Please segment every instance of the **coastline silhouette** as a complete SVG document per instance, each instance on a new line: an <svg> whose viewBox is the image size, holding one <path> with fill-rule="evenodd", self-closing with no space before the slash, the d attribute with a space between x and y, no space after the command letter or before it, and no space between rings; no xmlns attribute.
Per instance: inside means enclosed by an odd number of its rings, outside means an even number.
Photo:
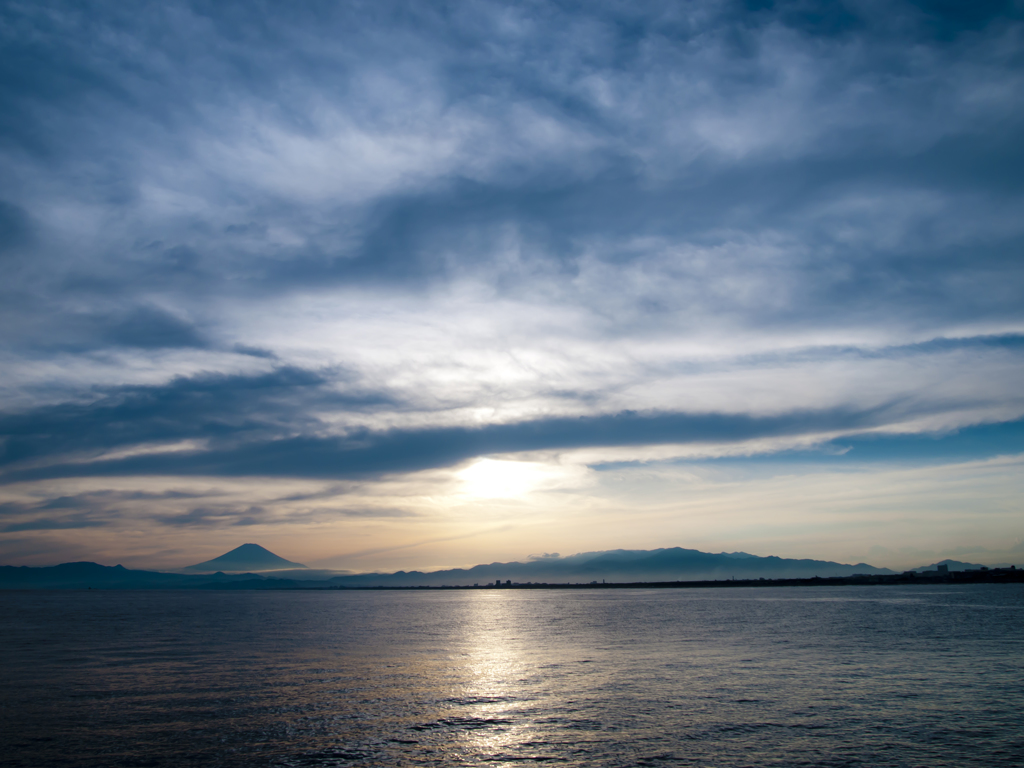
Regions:
<svg viewBox="0 0 1024 768"><path fill-rule="evenodd" d="M482 564L466 569L353 574L318 570L286 560L258 544L246 543L217 558L182 569L176 573L128 569L120 565L110 567L90 562L66 563L52 567L0 566L0 589L69 589L92 588L115 589L266 589L585 588L732 586L806 586L852 584L866 585L965 582L1024 582L1024 571L1013 566L989 567L950 560L900 573L862 563L854 565L815 560L796 560L739 553L709 553L676 547L656 550L617 550L515 562Z"/></svg>

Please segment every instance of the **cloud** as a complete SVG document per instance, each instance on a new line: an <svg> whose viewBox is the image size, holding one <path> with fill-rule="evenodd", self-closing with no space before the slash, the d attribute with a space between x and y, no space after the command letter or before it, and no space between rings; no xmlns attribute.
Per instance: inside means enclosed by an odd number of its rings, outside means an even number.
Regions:
<svg viewBox="0 0 1024 768"><path fill-rule="evenodd" d="M193 347L202 348L208 346L200 331L194 325L156 307L141 307L119 317L103 318L102 340L109 344L148 348L153 347Z"/></svg>
<svg viewBox="0 0 1024 768"><path fill-rule="evenodd" d="M129 501L149 501L190 499L200 497L208 497L217 493L207 490L200 494L194 492L178 491L174 490L159 492L131 491L99 490L51 498L36 505L37 509L68 509L91 508L118 502Z"/></svg>
<svg viewBox="0 0 1024 768"><path fill-rule="evenodd" d="M14 523L4 526L0 530L6 533L14 532L44 530L66 530L97 527L102 527L108 524L106 521L86 519L74 517L56 518L35 518L31 520L19 523Z"/></svg>
<svg viewBox="0 0 1024 768"><path fill-rule="evenodd" d="M383 506L343 506L296 507L292 505L283 508L277 504L251 504L211 503L181 511L152 514L151 521L170 528L200 528L221 529L228 527L303 525L313 523L326 523L348 519L387 519L416 517L418 513L398 508Z"/></svg>
<svg viewBox="0 0 1024 768"><path fill-rule="evenodd" d="M882 432L868 432L823 441L809 448L767 451L758 455L728 456L708 459L717 463L844 464L876 464L893 466L905 464L950 463L1024 454L1024 419L1010 422L969 426L957 430L926 433L897 434Z"/></svg>
<svg viewBox="0 0 1024 768"><path fill-rule="evenodd" d="M13 253L31 243L33 227L26 211L14 204L0 200L0 257Z"/></svg>
<svg viewBox="0 0 1024 768"><path fill-rule="evenodd" d="M325 507L317 509L314 514L321 519L338 518L402 518L417 517L418 513L405 509L390 507Z"/></svg>
<svg viewBox="0 0 1024 768"><path fill-rule="evenodd" d="M270 518L267 510L260 506L254 505L243 508L227 506L206 506L196 507L184 513L162 514L154 516L155 521L165 526L174 527L220 527L225 525L236 526L243 526L260 525L268 522Z"/></svg>
<svg viewBox="0 0 1024 768"><path fill-rule="evenodd" d="M284 476L314 478L357 478L451 466L477 456L533 451L562 450L600 446L638 446L695 443L727 443L753 439L863 429L878 425L884 414L878 412L798 411L776 416L754 416L739 414L636 413L632 412L576 418L554 418L474 427L445 427L422 429L397 429L380 432L358 430L337 437L277 436L269 440L258 438L259 429L244 418L232 429L228 418L218 422L217 446L206 450L157 453L83 463L59 463L26 469L10 468L3 477L9 482L58 477L132 475ZM140 418L131 425L137 434L153 440L155 436L144 432L147 422ZM109 414L101 412L95 422L99 435L108 433L103 425ZM34 457L25 450L14 454L6 463ZM90 435L82 435L72 446L88 445ZM36 459L49 447L39 439ZM157 414L157 429L164 429L164 414ZM198 425L195 418L181 424L181 429ZM121 420L120 407L113 409L114 418ZM269 420L258 427L270 426Z"/></svg>
<svg viewBox="0 0 1024 768"><path fill-rule="evenodd" d="M550 559L560 559L560 554L556 552L554 553L532 554L528 556L528 560L532 561Z"/></svg>
<svg viewBox="0 0 1024 768"><path fill-rule="evenodd" d="M35 174L71 170L107 195L87 201L100 211L130 211L119 278L89 255L91 278L155 286L184 265L204 270L209 291L238 276L270 291L296 281L419 281L451 262L470 267L488 254L464 247L505 225L525 225L538 246L564 246L581 237L638 235L704 240L725 229L792 228L812 211L894 188L940 187L957 198L971 176L986 191L1004 168L1020 114L1012 100L979 98L976 86L1013 88L1014 78L992 43L1010 34L993 13L980 27L992 40L932 35L934 16L908 5L887 14L838 12L824 4L762 8L754 14L712 4L688 16L665 4L627 15L600 3L581 13L542 3L529 11L498 4L460 5L447 13L409 8L385 27L355 8L322 8L284 17L268 8L262 18L241 14L260 45L240 45L235 33L241 10L232 4L203 10L181 3L145 6L131 19L100 3L87 14L69 5L58 18L24 8L11 12L36 35L18 41L19 73L10 76L11 138L32 152ZM974 116L1005 118L985 123L988 141L975 141L960 125ZM840 247L832 226L805 233ZM916 62L904 48L908 32L920 39ZM58 109L66 116L63 128L41 117ZM163 242L159 258L144 249Z"/></svg>
<svg viewBox="0 0 1024 768"><path fill-rule="evenodd" d="M316 407L360 409L373 408L387 401L380 393L343 392L331 388L322 373L282 366L269 373L254 376L202 375L190 378L179 377L162 386L122 387L100 392L94 402L83 404L67 403L0 418L0 434L5 437L0 464L31 461L71 453L92 455L122 447L202 438L216 442L250 439L260 435L277 437L303 429L313 430L322 425L313 412Z"/></svg>
<svg viewBox="0 0 1024 768"><path fill-rule="evenodd" d="M204 375L177 378L162 386L121 387L95 393L93 403L53 405L0 419L0 433L5 439L0 460L6 482L72 477L138 475L258 476L352 479L452 466L478 456L613 447L701 444L715 446L783 438L811 439L811 448L759 447L757 461L812 462L962 460L1024 451L1023 421L1013 421L948 431L952 435L918 434L923 428L899 426L933 413L933 406L895 401L873 407L794 409L781 413L634 411L516 419L504 423L456 424L373 428L339 421L339 416L410 407L346 380L346 373L280 367L268 373L251 376ZM749 452L717 461L750 461ZM50 503L82 504L84 496ZM320 494L328 498L345 491L334 487ZM284 500L315 498L299 494Z"/></svg>
<svg viewBox="0 0 1024 768"><path fill-rule="evenodd" d="M14 518L15 522L0 523L0 532L8 533L28 531L69 530L88 528L99 528L108 525L117 514L105 514L106 510L96 510L96 505L80 497L59 497L43 503L8 502L0 503L0 520ZM53 515L52 510L82 510L82 511Z"/></svg>
<svg viewBox="0 0 1024 768"><path fill-rule="evenodd" d="M457 465L477 456L614 447L622 468L649 466L645 446L708 445L707 455L741 452L781 463L944 461L1018 451L1024 368L1024 210L1023 13L1013 3L859 2L530 3L482 2L303 5L146 1L126 9L107 0L6 4L0 15L0 392L0 466L5 484L22 483L67 511L108 503L55 487L60 478L166 475L360 480ZM253 504L207 500L158 512L196 530L264 519ZM318 491L288 488L277 494L288 505Z"/></svg>
<svg viewBox="0 0 1024 768"><path fill-rule="evenodd" d="M87 528L102 528L115 525L127 518L142 518L137 509L140 502L148 507L157 506L198 498L213 499L219 495L218 491L211 489L195 492L172 490L157 492L113 490L108 489L51 497L41 501L24 501L0 503L0 519L14 517L15 521L0 526L0 531L7 532L46 530L69 530Z"/></svg>
<svg viewBox="0 0 1024 768"><path fill-rule="evenodd" d="M260 358L275 360L277 357L272 351L257 347L253 347L242 344L236 344L232 347L232 351L245 355Z"/></svg>

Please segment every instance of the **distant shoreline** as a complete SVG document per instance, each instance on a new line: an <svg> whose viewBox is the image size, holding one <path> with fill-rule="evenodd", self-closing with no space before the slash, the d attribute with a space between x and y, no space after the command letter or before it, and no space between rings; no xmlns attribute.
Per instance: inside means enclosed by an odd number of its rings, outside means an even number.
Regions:
<svg viewBox="0 0 1024 768"><path fill-rule="evenodd" d="M356 586L308 584L296 581L285 584L271 584L272 580L226 583L205 589L230 590L275 590L340 591L479 590L499 591L508 590L565 590L710 588L859 586L962 584L1013 584L1024 583L1024 569L1007 568L984 571L950 572L937 575L905 574L771 579L766 578L715 580L634 582L538 583L497 583L466 585L360 585Z"/></svg>
<svg viewBox="0 0 1024 768"><path fill-rule="evenodd" d="M768 587L807 587L830 586L966 584L1011 584L1024 583L1024 569L995 569L985 572L952 572L937 576L907 575L909 574L789 579L742 579L689 581L554 583L525 583L470 585L390 586L365 586L291 587L300 589L377 591L384 590L487 590L494 591L524 589L642 589ZM224 585L230 589L245 588L238 585Z"/></svg>
<svg viewBox="0 0 1024 768"><path fill-rule="evenodd" d="M1 584L0 591L80 590L131 591L175 590L200 591L279 591L283 590L330 591L489 590L570 590L727 588L922 585L1007 584L1024 584L1024 569L1012 567L982 570L907 572L899 574L866 574L846 576L800 578L738 578L714 580L611 582L514 582L506 580L470 585L449 584L417 585L342 585L310 580L263 578L244 578L229 581L221 580L187 584L160 582L104 582L97 574L51 583L26 582Z"/></svg>

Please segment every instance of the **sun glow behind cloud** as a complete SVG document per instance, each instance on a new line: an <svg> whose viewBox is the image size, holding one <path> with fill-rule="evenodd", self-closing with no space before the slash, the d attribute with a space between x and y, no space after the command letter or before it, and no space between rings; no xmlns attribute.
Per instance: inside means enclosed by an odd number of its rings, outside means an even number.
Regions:
<svg viewBox="0 0 1024 768"><path fill-rule="evenodd" d="M564 467L536 462L483 458L456 473L461 483L460 490L462 494L479 499L510 499L523 498L536 491L549 490L571 484L579 483L586 469L582 467Z"/></svg>

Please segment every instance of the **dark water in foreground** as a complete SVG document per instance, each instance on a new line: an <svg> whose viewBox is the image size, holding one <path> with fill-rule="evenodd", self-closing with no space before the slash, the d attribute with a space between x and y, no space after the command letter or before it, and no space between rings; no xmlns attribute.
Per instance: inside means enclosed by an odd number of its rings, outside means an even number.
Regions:
<svg viewBox="0 0 1024 768"><path fill-rule="evenodd" d="M0 763L13 766L509 766L538 762L576 766L1021 766L1024 762L1024 589L1017 585L568 591L366 592L1 592Z"/></svg>

